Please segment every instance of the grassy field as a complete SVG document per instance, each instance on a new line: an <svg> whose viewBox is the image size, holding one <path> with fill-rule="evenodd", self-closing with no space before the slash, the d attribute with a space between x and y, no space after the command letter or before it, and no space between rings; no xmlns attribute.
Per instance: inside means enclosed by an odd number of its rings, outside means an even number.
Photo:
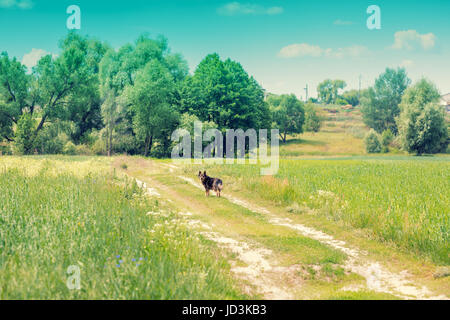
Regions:
<svg viewBox="0 0 450 320"><path fill-rule="evenodd" d="M222 299L245 298L232 284L227 261L209 242L201 239L177 221L176 215L159 202L143 196L142 191L136 184L112 172L107 159L95 158L90 159L78 157L71 158L53 157L51 161L39 157L27 158L0 157L0 299ZM79 266L81 273L81 290L70 290L66 286L68 266Z"/></svg>
<svg viewBox="0 0 450 320"><path fill-rule="evenodd" d="M300 135L289 137L288 141L284 144L280 143L280 156L286 158L308 156L331 156L354 155L365 154L365 149L363 139L368 130L362 122L362 118L361 114L358 110L348 111L342 110L338 108L339 112L335 114L329 113L320 109L320 115L323 120L322 126L319 132L315 133L311 132L306 132Z"/></svg>
<svg viewBox="0 0 450 320"><path fill-rule="evenodd" d="M446 157L422 158L386 157L378 159L374 157L354 160L281 160L279 173L275 176L259 176L259 167L249 165L199 166L198 169L206 168L211 176L219 176L235 191L241 189L257 194L263 198L285 207L294 214L316 214L325 216L334 221L340 221L350 226L369 230L374 237L383 241L392 241L397 245L412 252L432 258L435 262L446 265L450 264L450 194L450 159ZM188 167L186 173L196 170L196 168Z"/></svg>
<svg viewBox="0 0 450 320"><path fill-rule="evenodd" d="M347 257L339 251L297 233L269 223L265 217L222 199L210 198L205 202L204 193L181 181L176 173L167 171L170 160L155 161L134 157L115 158L75 156L47 156L13 157L0 157L0 299L233 299L261 297L249 293L233 277L229 257L218 247L181 222L177 212L188 209L197 218L212 225L223 235L258 244L273 251L281 267L302 266L296 281L301 281L301 289L294 293L299 299L391 299L392 295L371 291L341 291L343 287L363 284L365 279L342 270ZM186 177L196 178L197 170L207 170L209 175L222 177L226 186L224 194L232 193L271 205L275 209L301 220L315 221L315 227L329 232L344 226L349 233L365 237L382 247L404 252L414 260L450 266L450 159L448 155L412 157L395 150L389 154L365 155L363 138L367 130L362 123L359 111L355 111L321 114L326 119L320 133L305 133L280 145L280 168L276 176L261 176L257 165L190 165L180 169ZM148 198L125 174L147 180L167 189L162 199ZM81 290L69 290L66 284L68 267L74 265L81 269ZM292 281L289 277L281 282L287 285ZM440 286L428 279L430 286ZM398 260L399 268L406 260ZM163 200L172 198L172 205Z"/></svg>

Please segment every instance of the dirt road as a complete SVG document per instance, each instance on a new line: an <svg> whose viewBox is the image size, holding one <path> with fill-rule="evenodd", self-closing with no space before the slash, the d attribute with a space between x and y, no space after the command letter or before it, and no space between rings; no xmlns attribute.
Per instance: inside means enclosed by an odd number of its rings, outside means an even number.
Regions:
<svg viewBox="0 0 450 320"><path fill-rule="evenodd" d="M397 263L382 258L385 252L380 253L370 245L360 247L354 243L364 244L365 239L340 239L319 229L296 221L296 217L290 216L275 206L268 204L262 206L253 199L225 191L222 198L210 197L206 199L201 184L192 176L188 176L178 167L173 164L136 158L117 159L115 167L120 168L119 163L126 161L128 168L125 173L137 179L138 183L147 190L148 195L168 202L179 214L188 226L195 229L206 238L214 242L233 256L230 262L234 274L240 282L242 290L265 299L407 299L448 299L449 297L429 275L428 267L415 261L406 259L389 249L389 255L398 259Z"/></svg>

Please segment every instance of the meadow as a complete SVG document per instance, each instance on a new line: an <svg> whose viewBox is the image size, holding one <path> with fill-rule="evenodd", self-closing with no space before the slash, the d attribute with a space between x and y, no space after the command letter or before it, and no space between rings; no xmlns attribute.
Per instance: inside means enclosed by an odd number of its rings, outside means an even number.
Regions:
<svg viewBox="0 0 450 320"><path fill-rule="evenodd" d="M323 121L319 132L305 132L300 135L290 136L286 143L280 143L280 156L284 158L294 158L308 156L332 156L355 155L360 155L365 153L365 148L363 139L368 131L367 127L363 124L360 110L344 110L338 107L334 108L336 113L330 113L322 108L317 109L319 114Z"/></svg>
<svg viewBox="0 0 450 320"><path fill-rule="evenodd" d="M221 254L205 240L200 238L177 220L176 213L167 208L159 201L145 196L135 181L115 174L109 166L110 159L75 157L71 158L55 157L49 160L40 157L28 158L1 157L0 162L0 299L235 299L243 297L234 286L229 275L229 265ZM67 283L69 266L79 266L81 273L81 290L69 290Z"/></svg>
<svg viewBox="0 0 450 320"><path fill-rule="evenodd" d="M259 166L243 165L204 166L211 176L219 176L235 191L242 189L284 207L293 214L313 214L320 215L356 228L367 230L379 241L388 241L411 252L431 258L434 262L446 265L450 264L450 194L450 162L448 157L437 157L429 158L385 156L386 157L361 157L356 159L292 160L281 160L277 176L259 176ZM195 169L185 168L190 171Z"/></svg>

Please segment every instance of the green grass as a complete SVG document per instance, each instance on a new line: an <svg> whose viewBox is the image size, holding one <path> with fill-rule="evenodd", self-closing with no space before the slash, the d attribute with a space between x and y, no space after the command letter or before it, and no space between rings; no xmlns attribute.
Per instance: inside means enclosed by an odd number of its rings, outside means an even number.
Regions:
<svg viewBox="0 0 450 320"><path fill-rule="evenodd" d="M235 299L244 298L233 285L229 272L229 265L214 246L200 239L178 223L173 213L164 209L158 201L146 198L135 184L103 174L89 174L83 177L77 177L68 173L50 174L45 168L30 176L14 168L0 169L0 299ZM72 264L81 268L81 290L69 290L66 284L68 277L67 270ZM164 213L157 215L146 215L151 211Z"/></svg>
<svg viewBox="0 0 450 320"><path fill-rule="evenodd" d="M259 175L259 167L248 165L205 166L211 176L219 176L225 181L232 182L279 205L306 207L316 214L324 215L332 220L341 221L351 226L370 230L378 239L392 241L398 245L411 251L431 257L436 263L449 265L450 261L450 193L450 161L446 158L422 158L410 157L401 161L395 161L393 156L392 160L370 158L366 160L362 158L355 160L281 160L279 173L274 177Z"/></svg>

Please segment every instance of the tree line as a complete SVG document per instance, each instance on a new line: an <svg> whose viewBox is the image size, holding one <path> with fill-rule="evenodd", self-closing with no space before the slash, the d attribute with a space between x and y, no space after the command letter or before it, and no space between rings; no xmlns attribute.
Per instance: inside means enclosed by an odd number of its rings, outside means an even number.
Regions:
<svg viewBox="0 0 450 320"><path fill-rule="evenodd" d="M439 105L440 94L433 82L423 78L412 85L404 68L391 69L387 68L376 80L374 86L369 88L361 100L364 123L372 129L366 138L367 152L387 152L389 144L395 140L402 149L418 155L446 152L449 142L449 126L446 122L444 108Z"/></svg>
<svg viewBox="0 0 450 320"><path fill-rule="evenodd" d="M305 109L304 104L293 95L272 96L265 100L265 91L255 79L249 75L239 63L230 59L223 60L215 53L207 55L200 63L193 74L189 74L188 65L181 55L170 51L167 39L161 36L154 39L142 34L133 44L126 44L116 51L107 44L72 31L60 43L61 53L56 57L49 55L42 57L30 73L15 57L11 58L4 51L0 56L0 141L8 142L15 152L22 154L93 153L110 155L114 153L140 154L146 156L167 157L172 149L171 134L177 128L190 129L194 121L204 122L204 128L217 128L223 132L227 129L268 129L279 126L282 130L281 136L285 142L287 134L300 133L304 130L318 130L315 124L316 110L310 107ZM305 117L310 120L304 129Z"/></svg>
<svg viewBox="0 0 450 320"><path fill-rule="evenodd" d="M412 84L404 68L387 68L376 80L373 86L361 91L351 90L340 94L338 90L343 90L346 86L346 81L326 79L317 86L318 100L310 99L311 101L338 105L350 104L354 106L360 105L364 123L371 129L365 140L367 153L389 152L389 145L394 144L398 147L410 153L419 155L446 152L449 143L450 127L446 121L444 108L439 105L440 94L434 83L424 78Z"/></svg>
<svg viewBox="0 0 450 320"><path fill-rule="evenodd" d="M105 43L71 31L59 44L61 51L58 56L46 55L30 71L14 57L10 58L5 51L0 56L0 152L24 154L104 154L123 153L159 157L169 157L173 145L170 134L179 127L193 132L193 122L201 120L204 129L216 128L224 134L227 129L279 129L280 139L286 143L287 136L307 131L318 132L322 124L315 103L362 105L363 121L374 130L370 134L377 153L383 132L388 145L395 137L407 152L432 153L445 151L448 144L448 133L442 109L437 104L440 95L433 83L423 79L413 86L404 69L387 69L376 81L374 86L361 92L352 90L339 94L346 86L345 81L327 79L318 85L318 98L304 103L293 94L274 95L266 92L256 80L245 71L241 64L230 59L223 60L215 53L207 55L190 75L186 60L180 54L171 52L166 38L160 36L153 38L143 34L134 42L115 50Z"/></svg>

